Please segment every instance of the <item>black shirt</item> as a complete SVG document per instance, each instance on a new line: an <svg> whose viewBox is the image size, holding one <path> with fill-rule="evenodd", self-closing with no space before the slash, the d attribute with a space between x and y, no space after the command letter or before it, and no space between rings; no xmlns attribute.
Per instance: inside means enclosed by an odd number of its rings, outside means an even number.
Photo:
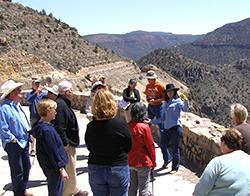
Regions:
<svg viewBox="0 0 250 196"><path fill-rule="evenodd" d="M54 122L54 126L56 130L60 136L64 145L65 146L70 145L74 147L78 146L80 141L79 136L79 130L77 120L75 114L71 108L71 103L69 99L62 95L58 95L57 100L56 98L57 107L56 111L57 113Z"/></svg>
<svg viewBox="0 0 250 196"><path fill-rule="evenodd" d="M132 143L130 131L127 123L123 120L116 118L112 119L106 120L94 120L90 122L87 126L85 137L85 141L88 149L90 151L89 155L88 164L107 165L113 166L118 165L124 165L128 164L128 152L130 151Z"/></svg>
<svg viewBox="0 0 250 196"><path fill-rule="evenodd" d="M123 98L126 102L130 102L131 104L133 103L140 102L140 94L138 90L136 89L130 89L130 87L126 87L128 88L124 89L123 94ZM133 95L135 96L131 96L131 93L135 94Z"/></svg>

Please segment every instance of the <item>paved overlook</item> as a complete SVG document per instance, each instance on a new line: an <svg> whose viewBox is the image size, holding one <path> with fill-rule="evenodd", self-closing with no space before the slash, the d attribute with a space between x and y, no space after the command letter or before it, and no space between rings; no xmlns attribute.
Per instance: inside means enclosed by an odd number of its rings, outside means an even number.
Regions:
<svg viewBox="0 0 250 196"><path fill-rule="evenodd" d="M193 172L181 165L179 172L173 175L168 174L171 168L164 170L158 169L162 166L163 162L160 150L157 145L156 151L157 161L157 166L154 175L155 179L153 183L154 195L157 196L185 196L192 195L193 190L198 178ZM91 196L93 195L90 189L88 181L88 170L87 166L88 152L84 140L84 136L86 128L88 121L85 117L85 115L78 112L76 112L80 129L81 145L77 149L77 173L78 183L80 188L89 191ZM30 178L28 187L28 191L32 193L36 196L44 196L48 194L47 190L47 186L46 179L40 167L36 158L31 157L32 167L30 173ZM8 163L8 159L6 154L4 150L0 147L0 196L12 196L11 185L10 171ZM149 190L152 191L152 183L150 183ZM26 106L25 110L28 114L28 109Z"/></svg>

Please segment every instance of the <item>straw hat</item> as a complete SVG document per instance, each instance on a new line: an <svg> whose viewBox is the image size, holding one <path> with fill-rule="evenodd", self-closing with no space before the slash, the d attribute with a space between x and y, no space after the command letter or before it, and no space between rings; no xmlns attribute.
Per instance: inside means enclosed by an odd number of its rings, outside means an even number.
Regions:
<svg viewBox="0 0 250 196"><path fill-rule="evenodd" d="M4 83L3 83L0 89L1 94L2 92L1 99L2 100L6 98L6 96L7 96L14 90L17 88L22 86L23 84L24 83L16 82L13 80L8 80Z"/></svg>

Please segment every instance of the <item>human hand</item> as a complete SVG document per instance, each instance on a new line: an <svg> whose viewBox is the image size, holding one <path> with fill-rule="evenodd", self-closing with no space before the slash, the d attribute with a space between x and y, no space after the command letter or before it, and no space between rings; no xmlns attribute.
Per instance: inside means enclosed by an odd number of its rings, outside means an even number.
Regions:
<svg viewBox="0 0 250 196"><path fill-rule="evenodd" d="M60 171L60 173L64 181L68 180L69 178L69 177L65 169L63 168L61 168Z"/></svg>
<svg viewBox="0 0 250 196"><path fill-rule="evenodd" d="M185 101L188 100L187 96L183 93L179 93L181 94L178 94L181 100Z"/></svg>
<svg viewBox="0 0 250 196"><path fill-rule="evenodd" d="M156 99L150 99L149 102L149 104L154 104L155 100Z"/></svg>

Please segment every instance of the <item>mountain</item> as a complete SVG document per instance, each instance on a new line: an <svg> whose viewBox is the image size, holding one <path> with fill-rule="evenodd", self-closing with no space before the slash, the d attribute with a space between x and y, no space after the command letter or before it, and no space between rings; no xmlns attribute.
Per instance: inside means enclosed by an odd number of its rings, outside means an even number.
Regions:
<svg viewBox="0 0 250 196"><path fill-rule="evenodd" d="M76 29L63 22L58 19L54 18L52 14L48 14L43 10L40 12L34 10L17 3L12 3L0 1L0 53L8 51L12 49L25 51L30 54L33 54L40 58L47 61L53 66L57 68L64 68L72 72L77 72L82 67L90 65L101 64L124 60L124 58L113 53L94 44L92 44L80 35L78 33Z"/></svg>
<svg viewBox="0 0 250 196"><path fill-rule="evenodd" d="M158 49L145 56L138 61L138 65L142 68L148 64L152 64L162 69L178 80L186 84L190 91L189 98L192 104L191 111L199 115L206 116L221 124L222 124L228 127L231 123L230 116L230 104L237 102L241 103L250 109L250 101L249 97L250 93L250 71L246 69L240 71L235 67L231 65L211 65L202 63L189 58L170 49Z"/></svg>
<svg viewBox="0 0 250 196"><path fill-rule="evenodd" d="M97 75L102 75L106 77L109 88L113 93L120 95L127 86L129 79L134 78L138 79L138 87L142 93L146 84L145 73L141 71L134 61L120 56L111 51L92 44L83 37L78 34L76 29L59 20L54 18L52 14L48 14L43 10L39 12L32 9L16 3L4 2L0 0L0 73L1 71L0 84L10 78L24 83L24 89L30 88L31 78L35 76L42 79L43 83L49 83L49 85L58 84L59 81L66 79L72 82L75 90L88 94L91 87L91 78ZM183 92L188 91L187 87L167 74L160 69L156 69L160 80L165 83L172 82L181 87Z"/></svg>
<svg viewBox="0 0 250 196"><path fill-rule="evenodd" d="M194 41L194 42L182 45L177 47L177 51L182 54L188 57L204 63L211 64L230 64L240 62L244 62L249 61L250 57L250 17L241 21L233 23L227 24L211 32L206 34L202 39ZM250 70L250 66L248 64L244 64L246 65Z"/></svg>
<svg viewBox="0 0 250 196"><path fill-rule="evenodd" d="M195 41L195 40L202 39L203 35L176 34L160 32L135 31L130 33L122 34L96 34L84 36L88 41L95 43L103 47L110 49L123 56L131 58L135 60L138 59L152 51L156 49L163 48L167 48L178 45Z"/></svg>

